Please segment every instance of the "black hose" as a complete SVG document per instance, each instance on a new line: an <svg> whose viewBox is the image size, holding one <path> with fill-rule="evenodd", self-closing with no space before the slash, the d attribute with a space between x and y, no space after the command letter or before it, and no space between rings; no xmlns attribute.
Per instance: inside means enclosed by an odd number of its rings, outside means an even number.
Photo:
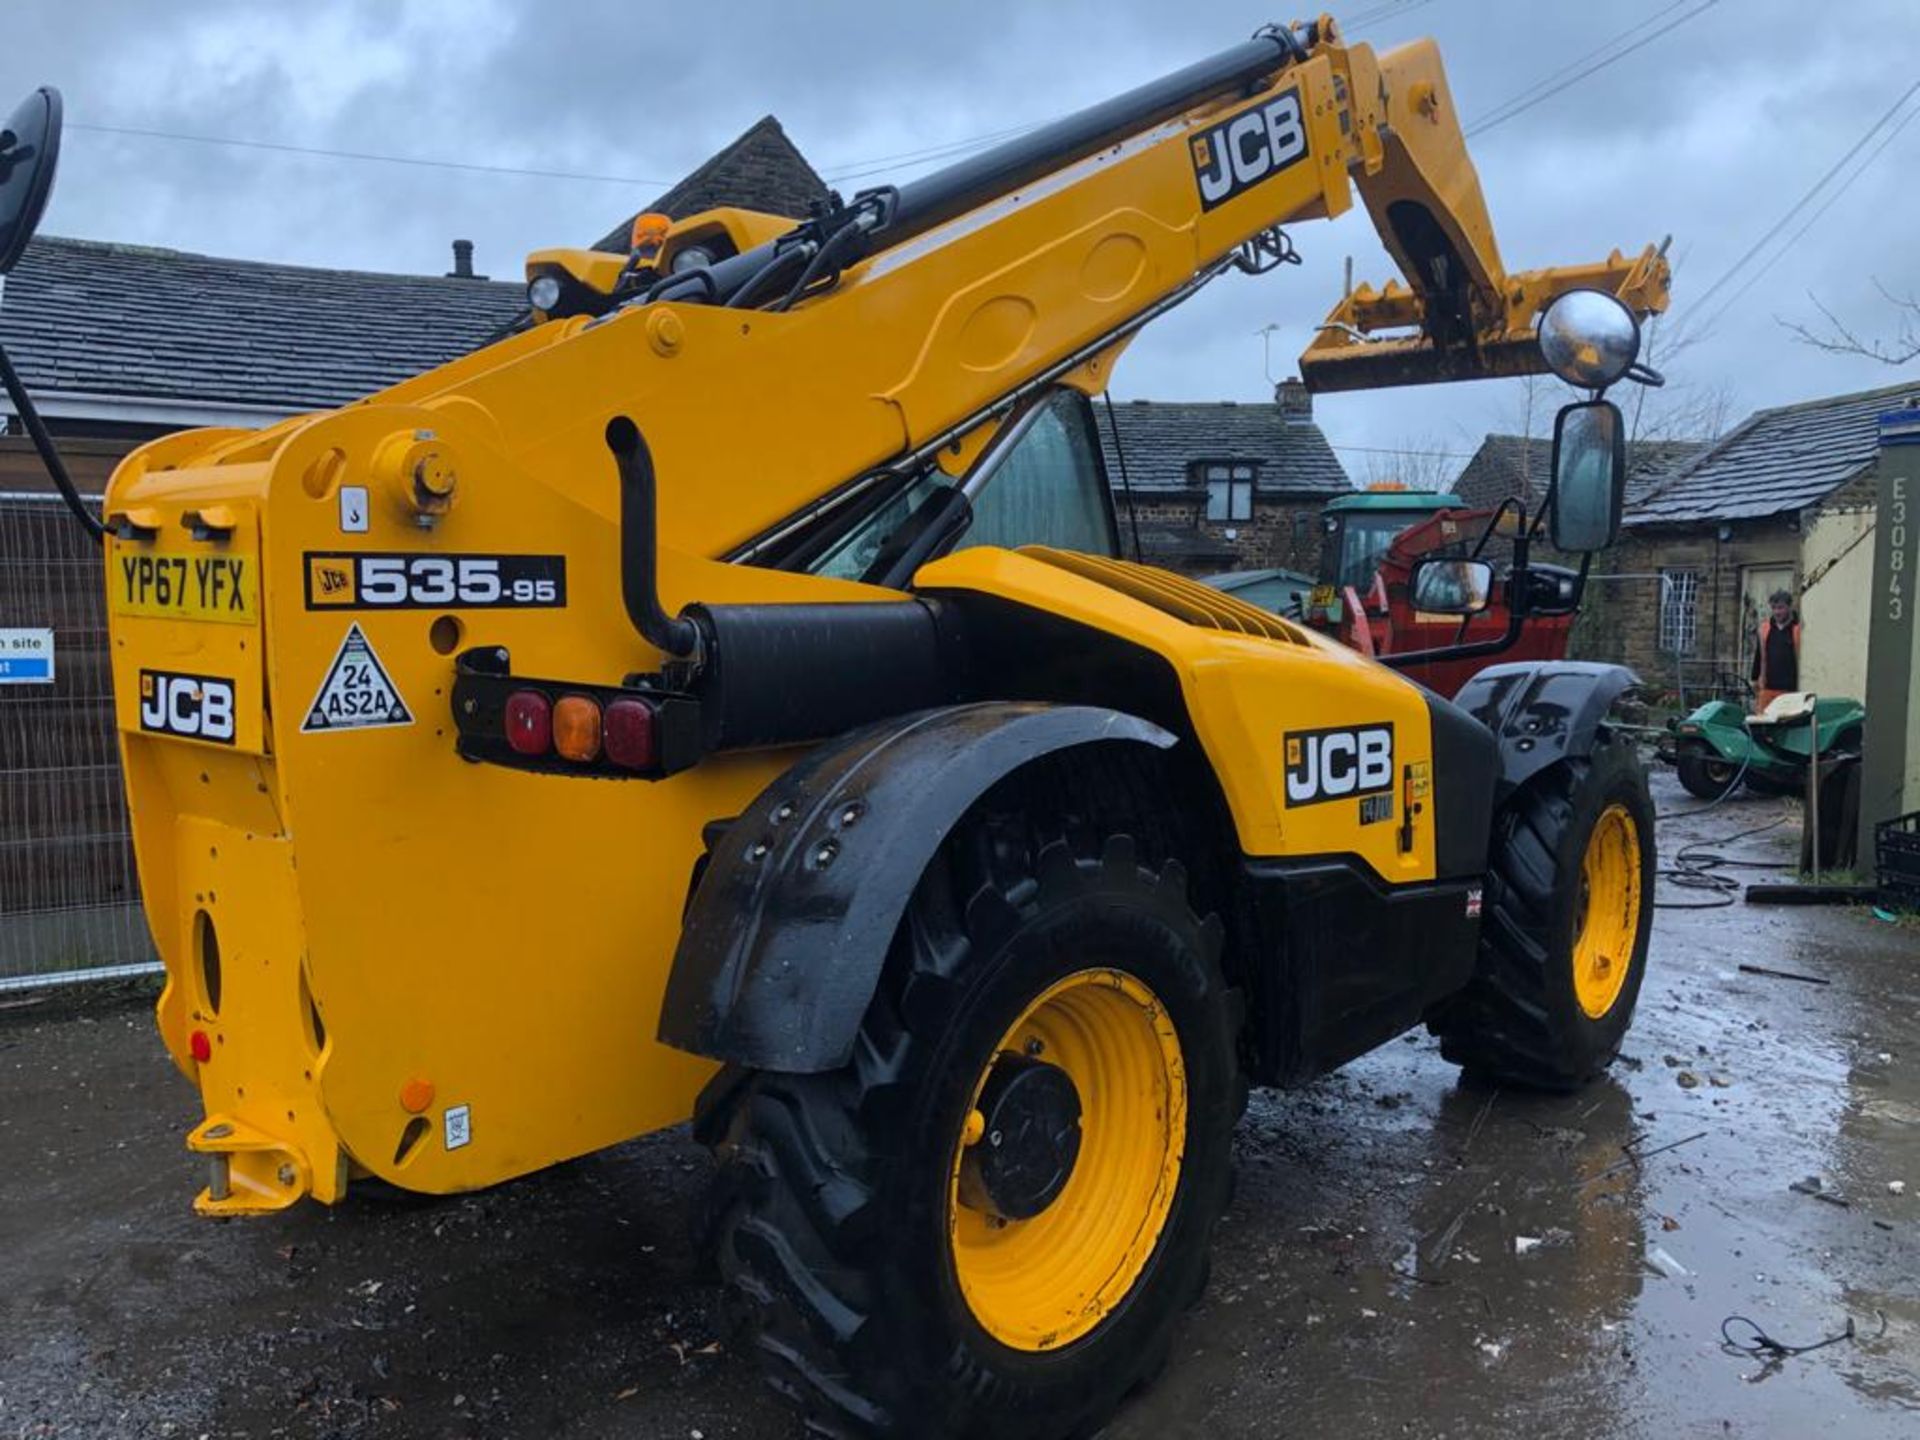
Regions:
<svg viewBox="0 0 1920 1440"><path fill-rule="evenodd" d="M621 488L621 576L624 602L632 624L644 639L662 652L677 657L691 657L699 647L699 631L693 620L665 615L657 589L657 534L655 477L649 449L635 423L627 416L615 416L606 427L605 440L616 462Z"/></svg>
<svg viewBox="0 0 1920 1440"><path fill-rule="evenodd" d="M797 263L803 272L812 258L800 245L778 251L745 281L732 295L724 297L722 302L733 308L752 308L762 301Z"/></svg>
<svg viewBox="0 0 1920 1440"><path fill-rule="evenodd" d="M1703 909L1730 907L1744 887L1738 876L1728 872L1743 869L1779 870L1786 867L1776 861L1731 858L1705 846L1722 846L1784 825L1791 816L1781 816L1773 820L1719 837L1693 842L1676 853L1672 866L1662 866L1657 873L1676 888L1706 892L1710 898L1697 901L1655 901L1655 909ZM1683 811L1656 815L1656 820L1686 818L1707 813L1736 791L1748 768L1751 757L1750 751L1721 796L1703 805Z"/></svg>
<svg viewBox="0 0 1920 1440"><path fill-rule="evenodd" d="M866 238L866 231L856 223L850 223L830 235L820 246L785 294L769 308L776 312L783 312L791 308L816 282L828 277L826 284L844 268L843 262L858 258Z"/></svg>
<svg viewBox="0 0 1920 1440"><path fill-rule="evenodd" d="M88 510L35 406L4 348L0 344L0 379L62 498L96 545L102 544L105 531L101 521Z"/></svg>

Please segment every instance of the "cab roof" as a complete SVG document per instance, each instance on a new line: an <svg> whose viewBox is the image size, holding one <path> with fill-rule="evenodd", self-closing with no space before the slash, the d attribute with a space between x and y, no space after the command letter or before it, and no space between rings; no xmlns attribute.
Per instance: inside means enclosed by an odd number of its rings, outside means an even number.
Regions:
<svg viewBox="0 0 1920 1440"><path fill-rule="evenodd" d="M1407 491L1374 491L1342 496L1329 501L1324 508L1331 512L1394 510L1420 511L1424 512L1466 507L1466 502L1460 496L1450 493Z"/></svg>

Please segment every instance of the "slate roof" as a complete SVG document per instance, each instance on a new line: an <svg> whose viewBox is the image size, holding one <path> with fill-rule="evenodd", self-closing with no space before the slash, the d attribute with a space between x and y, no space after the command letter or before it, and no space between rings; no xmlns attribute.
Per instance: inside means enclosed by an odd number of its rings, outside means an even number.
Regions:
<svg viewBox="0 0 1920 1440"><path fill-rule="evenodd" d="M162 405L169 400L261 406L288 412L339 406L477 349L526 316L523 283L310 268L220 258L156 248L41 236L32 243L0 293L0 334L29 388L44 394L80 392ZM679 217L726 204L799 217L828 190L773 117L767 115L646 208ZM597 247L625 251L630 219L601 239Z"/></svg>
<svg viewBox="0 0 1920 1440"><path fill-rule="evenodd" d="M31 243L0 294L0 335L29 389L43 394L83 392L149 402L172 400L258 405L290 411L341 405L474 350L489 340L525 306L520 283L310 268L217 258L172 250L41 236Z"/></svg>
<svg viewBox="0 0 1920 1440"><path fill-rule="evenodd" d="M1272 402L1167 402L1138 400L1116 404L1112 412L1119 432L1128 482L1141 493L1194 489L1193 464L1206 461L1250 461L1256 463L1255 493L1296 496L1350 494L1353 486L1318 426L1309 421L1291 420ZM1121 483L1121 465L1103 407L1096 417L1110 479L1116 487Z"/></svg>
<svg viewBox="0 0 1920 1440"><path fill-rule="evenodd" d="M1218 535L1209 535L1195 528L1156 526L1142 523L1138 530L1142 555L1151 562L1158 563L1170 560L1197 565L1232 565L1238 557L1236 545ZM1132 534L1124 507L1118 515L1123 551L1131 549Z"/></svg>
<svg viewBox="0 0 1920 1440"><path fill-rule="evenodd" d="M827 198L828 187L773 116L768 114L661 196L634 214L656 212L678 219L720 206L735 206L798 219L806 217L813 203ZM627 251L633 215L593 244L595 249L623 254Z"/></svg>
<svg viewBox="0 0 1920 1440"><path fill-rule="evenodd" d="M1877 455L1877 418L1884 413L1920 404L1920 383L1912 382L1759 411L1686 465L1671 472L1630 510L1625 524L1639 526L1767 517L1815 505L1870 465Z"/></svg>
<svg viewBox="0 0 1920 1440"><path fill-rule="evenodd" d="M1510 495L1532 502L1545 495L1550 481L1551 438L1488 434L1452 488L1474 509L1492 509ZM1708 447L1705 440L1657 440L1630 444L1626 500L1629 510L1668 479L1674 471Z"/></svg>

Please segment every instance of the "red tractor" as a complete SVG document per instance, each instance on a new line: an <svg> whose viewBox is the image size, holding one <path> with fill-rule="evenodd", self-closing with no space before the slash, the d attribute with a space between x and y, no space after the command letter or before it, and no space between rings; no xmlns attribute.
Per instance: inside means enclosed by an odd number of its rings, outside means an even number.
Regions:
<svg viewBox="0 0 1920 1440"><path fill-rule="evenodd" d="M1522 512L1511 502L1495 510L1470 508L1459 495L1384 489L1343 496L1326 505L1319 574L1315 581L1288 571L1251 571L1213 577L1212 584L1297 618L1370 656L1395 657L1394 667L1443 696L1451 697L1478 671L1493 663L1564 658L1580 592L1580 572L1551 566L1529 565L1531 597L1518 624L1507 590ZM1402 658L1444 646L1449 655L1426 662ZM1478 654L1453 649L1462 645L1487 647Z"/></svg>

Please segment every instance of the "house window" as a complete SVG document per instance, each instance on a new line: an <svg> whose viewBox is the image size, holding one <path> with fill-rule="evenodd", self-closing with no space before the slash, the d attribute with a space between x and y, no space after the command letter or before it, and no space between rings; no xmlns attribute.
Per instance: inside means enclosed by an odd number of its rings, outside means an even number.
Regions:
<svg viewBox="0 0 1920 1440"><path fill-rule="evenodd" d="M1312 542L1313 518L1310 512L1303 510L1294 512L1292 518L1292 548L1296 555L1307 550Z"/></svg>
<svg viewBox="0 0 1920 1440"><path fill-rule="evenodd" d="M1206 519L1217 521L1238 521L1251 519L1254 482L1254 465L1238 463L1208 463L1200 467L1207 492Z"/></svg>
<svg viewBox="0 0 1920 1440"><path fill-rule="evenodd" d="M1659 625L1659 647L1662 652L1679 655L1692 655L1696 652L1700 573L1694 570L1666 569L1661 572L1661 601Z"/></svg>

